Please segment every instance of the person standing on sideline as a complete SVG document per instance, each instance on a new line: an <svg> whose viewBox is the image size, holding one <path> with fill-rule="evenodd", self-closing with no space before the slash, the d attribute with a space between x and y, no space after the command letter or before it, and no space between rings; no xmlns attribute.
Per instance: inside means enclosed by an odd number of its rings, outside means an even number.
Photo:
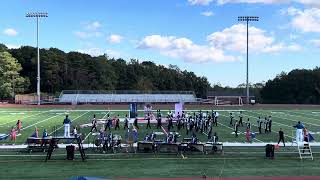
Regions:
<svg viewBox="0 0 320 180"><path fill-rule="evenodd" d="M265 125L265 133L269 132L268 131L269 123L267 118L265 118L265 123L264 121Z"/></svg>
<svg viewBox="0 0 320 180"><path fill-rule="evenodd" d="M284 131L283 133L282 129L281 127L279 133L279 137L278 146L281 141L282 141L285 148L284 134Z"/></svg>
<svg viewBox="0 0 320 180"><path fill-rule="evenodd" d="M70 127L71 121L68 116L67 114L66 117L63 122L64 128L64 137L70 137Z"/></svg>
<svg viewBox="0 0 320 180"><path fill-rule="evenodd" d="M119 129L120 131L120 121L119 114L116 118L115 126L115 130Z"/></svg>
<svg viewBox="0 0 320 180"><path fill-rule="evenodd" d="M294 126L292 127L296 128L296 139L297 143L304 141L303 140L303 131L304 127L300 121L298 121L298 123Z"/></svg>

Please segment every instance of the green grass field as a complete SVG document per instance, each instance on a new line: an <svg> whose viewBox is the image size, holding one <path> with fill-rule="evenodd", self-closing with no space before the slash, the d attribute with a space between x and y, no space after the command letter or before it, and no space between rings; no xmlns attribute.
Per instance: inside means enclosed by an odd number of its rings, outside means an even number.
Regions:
<svg viewBox="0 0 320 180"><path fill-rule="evenodd" d="M18 119L22 120L23 128L20 136L18 136L16 144L23 144L26 140L34 131L36 126L39 130L39 135L41 135L44 128L46 128L49 134L52 133L54 127L57 128L57 134L63 135L62 121L67 113L69 116L73 122L72 125L78 127L82 124L90 123L94 113L99 118L103 118L108 112L112 116L119 114L121 118L129 111L125 110L121 111L98 110L100 111L90 110L72 111L61 109L26 109L22 110L14 109L0 109L0 133L4 134L9 132L16 123ZM281 127L286 134L286 141L291 141L293 135L292 132L294 130L293 125L300 121L313 133L316 140L320 138L320 111L314 110L244 110L244 121L245 123L248 117L253 125L253 131L258 133L257 122L258 115L262 118L271 115L273 120L272 133L266 134L257 134L254 142L276 142L278 138L278 132ZM242 133L237 139L233 133L232 135L233 127L229 127L229 112L233 110L225 110L219 112L220 114L218 127L214 127L213 132L217 132L221 142L245 142L245 137ZM153 130L162 132L162 130L157 130L155 124L152 125L152 130L146 130L146 124L140 124L139 135L139 139L143 139L147 133ZM207 139L205 133L197 133L198 138L204 143ZM112 130L114 134L118 134L124 137L123 124L120 124L121 130L116 131ZM82 128L78 130L82 133L88 134L90 128ZM187 137L185 130L179 132L181 136L180 139ZM9 139L5 141L0 141L1 144L8 144L12 143ZM237 112L234 110L235 119L239 119ZM240 132L244 132L246 127L240 127ZM139 116L143 116L143 112L140 112ZM95 137L87 137L93 140ZM162 111L164 115L167 111Z"/></svg>
<svg viewBox="0 0 320 180"><path fill-rule="evenodd" d="M74 161L65 161L65 150L61 149L57 150L53 155L53 160L45 163L45 153L34 153L30 154L20 150L0 150L0 179L67 179L73 176L82 175L114 178L117 177L127 178L176 177L201 177L204 172L209 177L268 176L300 176L304 175L315 176L320 175L319 156L320 149L316 148L313 149L315 160L311 160L299 161L297 152L294 147L281 148L279 152L276 152L276 160L264 159L264 147L257 147L231 148L225 148L225 154L207 155L198 154L188 155L184 160L180 155L158 154L102 154L99 152L89 150L87 162L81 162L79 157ZM39 127L39 134L41 135L44 128L48 129L48 134L52 133L53 127L58 127L57 133L63 135L62 121L68 113L74 125L79 126L91 122L94 113L99 118L104 117L108 112L113 116L118 114L121 116L129 112L126 110L120 111L87 109L79 111L70 111L66 109L39 108L29 109L0 108L0 134L8 133L17 120L21 119L23 123L23 129L20 136L18 136L16 144L23 144L26 140L34 131L35 127ZM259 110L244 110L244 123L248 117L253 124L253 131L258 132L256 125L257 117L261 115L261 118L271 115L273 120L273 132L268 134L257 134L256 138L253 142L276 142L278 139L278 131L281 127L286 135L287 146L291 145L293 125L300 121L313 133L316 141L320 138L319 131L320 121L320 110L313 109L305 110L288 110L284 109L266 110ZM229 113L230 110L220 111L219 125L212 130L218 133L221 142L245 142L245 138L242 133L237 139L233 133L232 127L228 127L229 121ZM152 130L145 130L145 124L141 124L139 131L139 139L143 139L146 133ZM197 137L204 143L207 139L205 134L197 133ZM84 143L93 143L95 136L89 135ZM85 128L78 130L82 133L88 135L90 128ZM9 139L0 141L1 144L13 144ZM124 137L124 130L112 131ZM185 130L180 130L181 139L186 136ZM153 131L162 131L156 129L154 124ZM241 127L240 132L246 130ZM234 115L238 120L238 114ZM140 112L139 116L144 115Z"/></svg>

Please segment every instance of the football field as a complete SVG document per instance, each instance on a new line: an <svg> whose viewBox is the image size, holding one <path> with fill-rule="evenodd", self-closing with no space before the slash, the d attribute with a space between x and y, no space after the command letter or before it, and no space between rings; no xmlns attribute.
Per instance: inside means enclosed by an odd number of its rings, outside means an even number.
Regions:
<svg viewBox="0 0 320 180"><path fill-rule="evenodd" d="M319 147L312 147L315 160L300 160L295 146L291 146L293 127L300 120L311 132L317 143L320 137L320 110L314 109L251 109L231 108L229 109L217 110L220 114L218 126L213 128L213 132L217 132L220 142L240 143L246 147L224 147L224 154L188 154L183 156L174 154L132 153L108 153L104 154L93 149L86 150L87 160L83 163L77 154L75 161L65 161L65 149L57 149L53 155L53 160L44 163L46 153L42 152L27 153L22 149L0 149L0 179L66 179L80 175L107 178L196 178L202 177L205 173L206 177L244 177L267 176L320 176L320 151ZM121 119L129 111L125 109L120 110L88 108L84 109L52 108L0 108L0 134L7 134L16 123L18 119L22 120L22 130L14 145L26 144L26 138L32 135L37 126L41 137L43 129L47 129L49 135L55 133L63 136L63 128L62 123L67 113L72 121L72 126L78 126L78 132L85 134L84 144L93 143L96 138L95 134L90 133L90 127L80 128L81 125L91 123L94 113L98 119L105 118L108 113L112 117L119 115ZM278 139L278 132L281 127L285 133L287 148L282 147L276 153L274 160L264 158L264 147L249 147L244 134L241 134L236 138L233 132L233 127L229 126L229 113L233 112L235 119L239 119L238 112L242 110L245 123L248 117L253 125L252 132L258 132L257 121L259 116L263 119L268 116L272 116L272 133L257 133L253 143L276 143ZM143 140L146 134L152 131L164 133L156 139L164 139L167 130L165 123L162 129L156 129L156 124L152 124L152 129L146 130L146 123L139 123L139 140ZM179 132L175 126L174 130L180 134L179 141L186 137L190 137L183 128ZM206 132L197 132L197 136L202 143L207 141ZM114 134L118 134L124 137L123 123L120 123L120 130L111 129ZM2 146L14 144L9 138L0 141ZM143 117L144 113L139 110L139 117ZM245 127L240 127L241 132L245 132ZM164 115L168 110L160 110ZM193 109L189 112L199 109ZM202 109L203 113L207 111Z"/></svg>

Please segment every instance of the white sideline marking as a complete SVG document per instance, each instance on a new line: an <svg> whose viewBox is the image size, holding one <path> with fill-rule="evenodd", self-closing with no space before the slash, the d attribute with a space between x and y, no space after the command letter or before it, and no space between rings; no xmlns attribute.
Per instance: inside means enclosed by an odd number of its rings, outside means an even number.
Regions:
<svg viewBox="0 0 320 180"><path fill-rule="evenodd" d="M42 113L40 113L28 116L22 118L22 120L25 119L35 116L48 112L46 111L42 111ZM5 123L1 124L0 123L0 127L2 127L6 125L7 124L17 121L17 119L14 120L10 121L9 121Z"/></svg>
<svg viewBox="0 0 320 180"><path fill-rule="evenodd" d="M74 119L73 119L72 123L73 122L86 114L90 112L87 112L79 116ZM52 132L48 135L53 135L51 134L57 131L63 127L63 125L61 126L53 131L54 132Z"/></svg>

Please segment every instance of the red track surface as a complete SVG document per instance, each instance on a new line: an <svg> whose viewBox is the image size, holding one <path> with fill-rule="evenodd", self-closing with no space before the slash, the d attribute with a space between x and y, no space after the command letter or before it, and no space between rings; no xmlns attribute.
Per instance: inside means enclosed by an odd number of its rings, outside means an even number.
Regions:
<svg viewBox="0 0 320 180"><path fill-rule="evenodd" d="M308 177L302 176L298 176L300 177L250 177L232 178L151 178L133 179L116 179L119 180L320 180L320 177L311 177L313 176Z"/></svg>

